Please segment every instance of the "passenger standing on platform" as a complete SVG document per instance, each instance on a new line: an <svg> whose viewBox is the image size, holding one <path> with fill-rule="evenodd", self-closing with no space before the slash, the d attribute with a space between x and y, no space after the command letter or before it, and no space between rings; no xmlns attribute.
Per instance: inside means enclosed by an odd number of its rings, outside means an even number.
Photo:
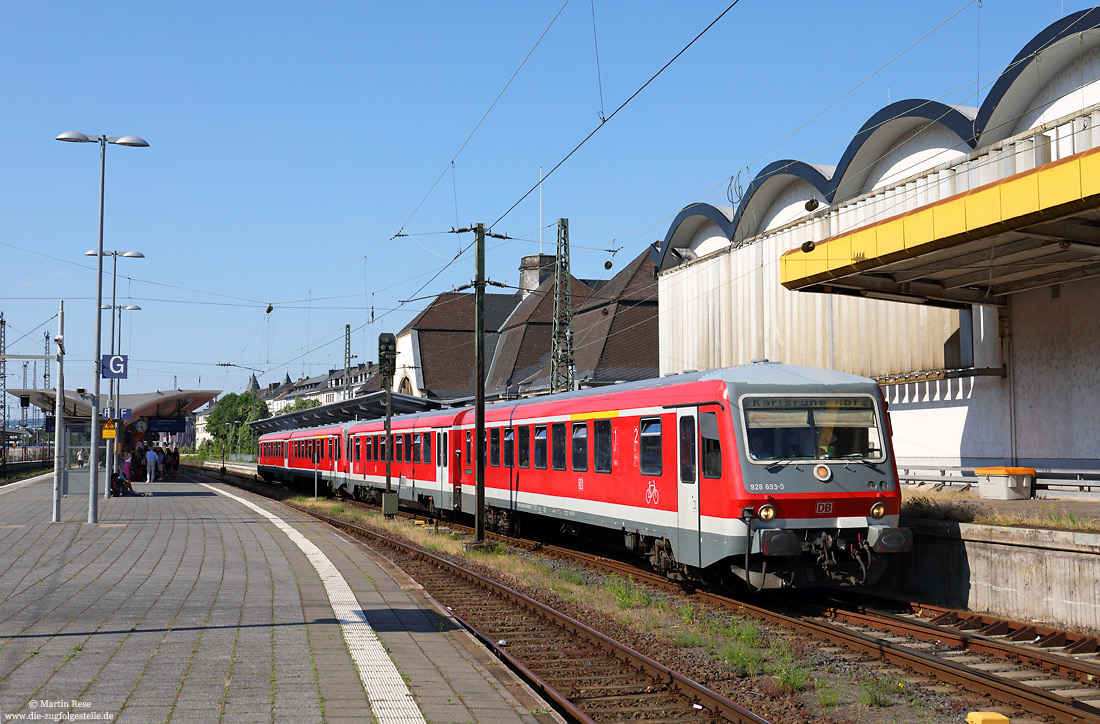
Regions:
<svg viewBox="0 0 1100 724"><path fill-rule="evenodd" d="M84 465L84 456L83 449L77 449L77 467L81 469Z"/></svg>
<svg viewBox="0 0 1100 724"><path fill-rule="evenodd" d="M157 446L156 450L157 454L157 472L158 478L162 479L162 480L167 478L166 469L166 456L163 448Z"/></svg>
<svg viewBox="0 0 1100 724"><path fill-rule="evenodd" d="M155 482L156 478L157 462L158 457L156 451L153 447L149 447L146 453L147 481L150 482Z"/></svg>
<svg viewBox="0 0 1100 724"><path fill-rule="evenodd" d="M131 480L132 453L128 450L123 452L122 457L122 475L127 481Z"/></svg>
<svg viewBox="0 0 1100 724"><path fill-rule="evenodd" d="M171 474L172 478L178 478L178 474L180 462L180 454L177 446L171 450Z"/></svg>

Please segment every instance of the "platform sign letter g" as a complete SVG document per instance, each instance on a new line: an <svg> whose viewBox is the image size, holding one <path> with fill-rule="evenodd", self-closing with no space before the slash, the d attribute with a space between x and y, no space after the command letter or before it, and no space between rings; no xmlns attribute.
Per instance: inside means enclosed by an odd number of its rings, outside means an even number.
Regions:
<svg viewBox="0 0 1100 724"><path fill-rule="evenodd" d="M126 379L128 358L126 355L103 355L101 362L101 377L109 379Z"/></svg>

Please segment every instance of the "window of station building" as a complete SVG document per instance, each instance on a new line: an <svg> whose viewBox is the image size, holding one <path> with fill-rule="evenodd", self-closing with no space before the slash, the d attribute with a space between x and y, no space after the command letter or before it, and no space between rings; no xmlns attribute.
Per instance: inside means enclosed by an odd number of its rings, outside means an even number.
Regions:
<svg viewBox="0 0 1100 724"><path fill-rule="evenodd" d="M694 483L696 472L696 444L695 421L694 416L686 416L679 419L679 471L681 483Z"/></svg>
<svg viewBox="0 0 1100 724"><path fill-rule="evenodd" d="M562 423L553 423L551 427L551 463L554 470L566 470L566 458L567 436L566 426L563 421Z"/></svg>
<svg viewBox="0 0 1100 724"><path fill-rule="evenodd" d="M661 476L663 471L662 462L662 443L661 422L660 418L641 419L639 424L640 440L640 472L644 475Z"/></svg>
<svg viewBox="0 0 1100 724"><path fill-rule="evenodd" d="M717 413L704 411L699 414L699 425L701 441L701 473L704 478L716 479L721 477L722 471L722 459L717 420Z"/></svg>
<svg viewBox="0 0 1100 724"><path fill-rule="evenodd" d="M423 436L423 462L426 464L432 464L432 442L433 432L426 432Z"/></svg>
<svg viewBox="0 0 1100 724"><path fill-rule="evenodd" d="M510 427L504 429L503 438L503 443L502 460L504 468L510 468L514 467L514 429Z"/></svg>
<svg viewBox="0 0 1100 724"><path fill-rule="evenodd" d="M593 453L594 471L609 474L612 470L612 428L610 420L596 420L593 424Z"/></svg>
<svg viewBox="0 0 1100 724"><path fill-rule="evenodd" d="M572 431L572 470L577 471L587 471L588 467L588 427L587 423L574 423Z"/></svg>
<svg viewBox="0 0 1100 724"><path fill-rule="evenodd" d="M539 425L535 427L533 451L534 463L536 469L546 469L548 457L547 454L547 429L545 425Z"/></svg>
<svg viewBox="0 0 1100 724"><path fill-rule="evenodd" d="M408 463L412 461L412 437L411 433L405 433L404 436L405 449L405 453L404 462Z"/></svg>
<svg viewBox="0 0 1100 724"><path fill-rule="evenodd" d="M530 428L527 424L517 428L518 433L517 438L517 449L518 467L527 469L530 465Z"/></svg>
<svg viewBox="0 0 1100 724"><path fill-rule="evenodd" d="M489 449L490 465L494 467L499 467L500 463L500 428L493 428L489 430Z"/></svg>
<svg viewBox="0 0 1100 724"><path fill-rule="evenodd" d="M412 462L418 465L421 461L422 433L413 433L413 447Z"/></svg>

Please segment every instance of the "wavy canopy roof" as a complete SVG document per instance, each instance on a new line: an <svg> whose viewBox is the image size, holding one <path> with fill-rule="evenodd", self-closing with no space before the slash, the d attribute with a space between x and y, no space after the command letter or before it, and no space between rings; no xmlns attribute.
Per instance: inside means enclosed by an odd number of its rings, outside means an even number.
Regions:
<svg viewBox="0 0 1100 724"><path fill-rule="evenodd" d="M754 177L736 210L699 203L687 206L675 217L664 239L650 251L659 269L664 270L680 263L683 257L674 251L688 246L696 232L708 222L714 222L729 241L738 243L761 232L759 221L786 188L795 181L806 181L812 188L814 196L833 206L862 193L876 161L915 128L934 122L947 129L971 150L996 143L1012 135L1015 123L1041 89L1037 74L1024 72L1042 59L1045 78L1050 78L1085 52L1100 45L1100 8L1092 8L1072 14L1053 23L1033 37L1019 52L994 84L980 109L958 108L927 99L909 99L890 104L873 114L851 139L835 169L792 159L775 161L764 168ZM1061 42L1076 37L1077 43Z"/></svg>

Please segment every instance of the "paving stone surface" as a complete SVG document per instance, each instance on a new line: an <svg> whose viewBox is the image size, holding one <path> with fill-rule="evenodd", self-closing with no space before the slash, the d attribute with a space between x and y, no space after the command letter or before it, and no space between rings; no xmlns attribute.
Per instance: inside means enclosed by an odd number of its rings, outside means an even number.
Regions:
<svg viewBox="0 0 1100 724"><path fill-rule="evenodd" d="M90 720L126 722L373 722L370 705L319 576L300 549L271 522L246 507L199 484L207 481L186 470L175 480L134 486L147 496L98 500L99 524L88 524L87 471L70 475L70 493L62 500L62 522L51 524L52 477L0 488L0 715L5 721L47 715L51 721L82 712ZM341 572L429 722L551 722L538 700L392 564L346 537L291 510L238 489L223 488L278 515L316 544Z"/></svg>

